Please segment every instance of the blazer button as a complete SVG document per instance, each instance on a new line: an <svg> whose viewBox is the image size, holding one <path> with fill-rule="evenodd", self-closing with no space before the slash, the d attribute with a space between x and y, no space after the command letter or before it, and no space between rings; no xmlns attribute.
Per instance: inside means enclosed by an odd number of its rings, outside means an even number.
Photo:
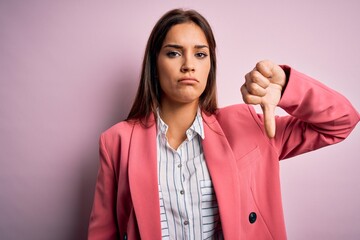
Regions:
<svg viewBox="0 0 360 240"><path fill-rule="evenodd" d="M257 214L255 212L251 212L249 215L249 221L251 224L255 223L255 222L257 218Z"/></svg>

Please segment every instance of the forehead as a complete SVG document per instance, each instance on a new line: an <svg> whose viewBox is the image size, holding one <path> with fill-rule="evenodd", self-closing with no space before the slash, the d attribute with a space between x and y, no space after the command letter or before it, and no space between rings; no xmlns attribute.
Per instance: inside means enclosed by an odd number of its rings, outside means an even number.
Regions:
<svg viewBox="0 0 360 240"><path fill-rule="evenodd" d="M192 22L187 22L189 23L183 23L172 26L168 32L164 40L163 44L174 43L185 46L206 45L208 45L208 43L205 35L203 31L199 26Z"/></svg>

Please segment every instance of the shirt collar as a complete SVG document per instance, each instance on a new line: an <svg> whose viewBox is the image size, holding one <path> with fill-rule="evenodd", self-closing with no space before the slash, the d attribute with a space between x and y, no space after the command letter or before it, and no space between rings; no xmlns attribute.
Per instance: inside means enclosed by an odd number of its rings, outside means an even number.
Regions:
<svg viewBox="0 0 360 240"><path fill-rule="evenodd" d="M189 141L198 134L203 140L205 137L203 125L203 121L200 108L198 108L196 116L194 120L194 121L190 127L186 132L187 138ZM168 129L168 125L162 120L160 116L160 111L158 107L157 110L157 134L161 134L166 135L166 133Z"/></svg>

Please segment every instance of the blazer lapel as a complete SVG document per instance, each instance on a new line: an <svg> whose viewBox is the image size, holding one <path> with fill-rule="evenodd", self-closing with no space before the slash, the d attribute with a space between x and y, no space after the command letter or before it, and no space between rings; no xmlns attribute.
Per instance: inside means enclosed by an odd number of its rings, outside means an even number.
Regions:
<svg viewBox="0 0 360 240"><path fill-rule="evenodd" d="M233 155L232 150L219 124L214 115L208 116L203 114L205 137L203 144L204 153L206 161L214 187L219 207L220 216L222 224L222 228L225 239L238 239L240 235L240 220L239 216L240 212L240 200L239 179L238 179L236 162Z"/></svg>
<svg viewBox="0 0 360 240"><path fill-rule="evenodd" d="M161 239L160 211L158 190L157 167L156 126L153 115L149 120L148 123L153 124L149 127L145 127L140 124L135 124L132 135L129 153L129 179L130 191L136 217L140 233L141 239Z"/></svg>
<svg viewBox="0 0 360 240"><path fill-rule="evenodd" d="M157 171L156 132L156 124L153 116L147 121L153 124L149 127L145 127L139 124L135 124L131 139L129 154L129 179L130 191L136 217L140 233L141 239L161 239L160 210L159 201ZM240 224L239 220L240 208L240 201L239 180L237 174L237 166L232 151L226 138L219 124L214 116L207 116L203 113L205 138L202 143L205 157L215 190L218 202L223 231L225 239L238 239L240 235Z"/></svg>

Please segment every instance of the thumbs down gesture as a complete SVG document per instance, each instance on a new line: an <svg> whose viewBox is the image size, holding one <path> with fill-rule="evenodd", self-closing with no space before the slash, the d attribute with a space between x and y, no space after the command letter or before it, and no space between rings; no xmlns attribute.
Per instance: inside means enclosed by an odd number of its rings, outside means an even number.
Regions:
<svg viewBox="0 0 360 240"><path fill-rule="evenodd" d="M260 105L262 109L264 117L264 124L266 133L269 138L274 138L276 129L275 116L275 109L279 102L281 97L282 91L286 83L286 75L283 69L279 66L270 61L266 60L257 63L255 68L251 71L245 75L245 83L241 86L241 91L243 99L246 104Z"/></svg>

